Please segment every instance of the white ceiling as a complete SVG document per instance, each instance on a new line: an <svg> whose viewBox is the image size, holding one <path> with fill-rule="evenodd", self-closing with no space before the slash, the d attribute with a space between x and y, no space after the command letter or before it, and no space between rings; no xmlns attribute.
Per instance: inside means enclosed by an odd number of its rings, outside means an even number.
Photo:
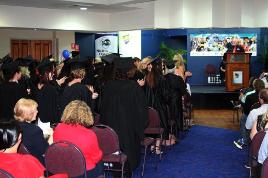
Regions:
<svg viewBox="0 0 268 178"><path fill-rule="evenodd" d="M138 9L143 8L143 6L155 0L0 0L0 5L14 6L31 7L42 8L53 9L72 10L77 9L78 11L80 6L87 7L88 11L99 12L105 12L109 13L126 11Z"/></svg>

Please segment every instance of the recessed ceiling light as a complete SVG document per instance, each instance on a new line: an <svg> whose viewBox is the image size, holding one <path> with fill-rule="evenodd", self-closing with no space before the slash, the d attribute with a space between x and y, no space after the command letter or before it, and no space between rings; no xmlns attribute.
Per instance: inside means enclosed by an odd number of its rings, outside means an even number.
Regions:
<svg viewBox="0 0 268 178"><path fill-rule="evenodd" d="M87 7L80 7L80 10L84 10L83 11L87 10Z"/></svg>

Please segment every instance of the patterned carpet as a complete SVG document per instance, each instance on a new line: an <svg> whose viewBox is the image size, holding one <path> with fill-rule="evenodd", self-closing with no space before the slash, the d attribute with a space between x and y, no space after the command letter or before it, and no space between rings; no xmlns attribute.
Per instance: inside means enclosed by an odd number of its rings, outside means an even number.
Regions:
<svg viewBox="0 0 268 178"><path fill-rule="evenodd" d="M148 158L146 166L145 178L216 178L245 178L249 177L249 171L244 166L247 160L248 149L240 150L233 146L233 140L239 137L239 132L227 129L214 128L203 126L193 126L191 129L177 145L170 148L163 157L163 161L158 164L158 169L153 168L157 159L153 154L148 155ZM134 171L134 177L137 178L141 176L141 166Z"/></svg>

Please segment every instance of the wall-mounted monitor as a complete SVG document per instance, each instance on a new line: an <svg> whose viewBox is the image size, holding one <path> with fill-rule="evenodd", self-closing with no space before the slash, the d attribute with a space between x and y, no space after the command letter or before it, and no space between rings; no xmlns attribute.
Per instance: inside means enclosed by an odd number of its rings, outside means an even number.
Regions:
<svg viewBox="0 0 268 178"><path fill-rule="evenodd" d="M257 55L257 34L253 33L248 33L226 34L219 34L213 33L215 34L190 34L190 43L191 47L190 56L223 56L223 55L226 51L231 52L233 52L233 49L237 47L238 45L241 49L242 47L246 53L252 53L252 57Z"/></svg>

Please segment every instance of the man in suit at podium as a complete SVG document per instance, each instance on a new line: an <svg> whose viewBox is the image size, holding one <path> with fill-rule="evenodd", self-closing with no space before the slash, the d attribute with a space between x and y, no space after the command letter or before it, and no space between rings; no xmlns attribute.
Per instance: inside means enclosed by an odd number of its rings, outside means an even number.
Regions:
<svg viewBox="0 0 268 178"><path fill-rule="evenodd" d="M241 44L241 41L237 41L236 44L233 49L233 53L241 53L245 52L244 48Z"/></svg>

